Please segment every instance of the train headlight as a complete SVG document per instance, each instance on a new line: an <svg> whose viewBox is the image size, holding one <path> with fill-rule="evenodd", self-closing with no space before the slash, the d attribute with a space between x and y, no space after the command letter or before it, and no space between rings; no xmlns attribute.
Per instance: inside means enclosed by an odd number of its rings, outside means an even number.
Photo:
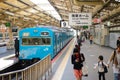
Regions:
<svg viewBox="0 0 120 80"><path fill-rule="evenodd" d="M23 36L29 36L29 34L30 33L27 32L23 33Z"/></svg>

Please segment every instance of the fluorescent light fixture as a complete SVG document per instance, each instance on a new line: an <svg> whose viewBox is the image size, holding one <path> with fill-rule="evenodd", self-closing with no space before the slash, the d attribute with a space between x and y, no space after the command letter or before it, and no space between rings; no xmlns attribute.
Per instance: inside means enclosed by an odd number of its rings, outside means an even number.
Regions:
<svg viewBox="0 0 120 80"><path fill-rule="evenodd" d="M39 21L35 20L36 23Z"/></svg>
<svg viewBox="0 0 120 80"><path fill-rule="evenodd" d="M50 3L48 0L29 0L38 6L46 12L52 16L59 20L61 20L61 18L57 11L55 9Z"/></svg>
<svg viewBox="0 0 120 80"><path fill-rule="evenodd" d="M5 13L13 16L14 15L16 15L14 13L7 11L5 11Z"/></svg>
<svg viewBox="0 0 120 80"><path fill-rule="evenodd" d="M29 20L31 18L25 17L24 18L24 19Z"/></svg>

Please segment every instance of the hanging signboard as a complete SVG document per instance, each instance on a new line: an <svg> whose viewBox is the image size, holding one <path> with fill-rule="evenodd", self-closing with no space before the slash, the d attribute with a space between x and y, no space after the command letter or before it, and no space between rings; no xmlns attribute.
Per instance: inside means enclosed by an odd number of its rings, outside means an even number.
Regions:
<svg viewBox="0 0 120 80"><path fill-rule="evenodd" d="M66 21L61 21L61 27L68 27L68 22Z"/></svg>
<svg viewBox="0 0 120 80"><path fill-rule="evenodd" d="M69 16L69 25L74 26L87 26L92 24L92 14L90 13L70 13Z"/></svg>
<svg viewBox="0 0 120 80"><path fill-rule="evenodd" d="M10 27L11 25L10 21L9 23L8 21L6 24L5 22L6 27Z"/></svg>

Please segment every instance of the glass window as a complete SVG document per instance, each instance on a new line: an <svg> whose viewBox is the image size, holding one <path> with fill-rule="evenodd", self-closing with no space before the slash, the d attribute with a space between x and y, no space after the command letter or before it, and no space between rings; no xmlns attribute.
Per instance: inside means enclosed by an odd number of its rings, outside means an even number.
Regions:
<svg viewBox="0 0 120 80"><path fill-rule="evenodd" d="M22 41L22 45L50 45L51 43L51 39L49 38L23 38Z"/></svg>

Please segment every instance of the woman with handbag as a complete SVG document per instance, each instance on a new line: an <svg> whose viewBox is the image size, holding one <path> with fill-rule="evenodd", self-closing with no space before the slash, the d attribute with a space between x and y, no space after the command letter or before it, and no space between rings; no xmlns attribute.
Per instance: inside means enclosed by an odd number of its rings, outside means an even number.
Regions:
<svg viewBox="0 0 120 80"><path fill-rule="evenodd" d="M76 80L82 80L82 70L83 64L82 64L85 59L86 58L81 58L83 55L82 56L77 48L74 48L73 53L73 55L71 57L71 61L73 65L74 72L75 78L76 76Z"/></svg>
<svg viewBox="0 0 120 80"><path fill-rule="evenodd" d="M120 80L120 45L118 45L117 49L113 51L113 52L110 57L108 61L108 66L112 61L113 72L114 76L114 80Z"/></svg>

